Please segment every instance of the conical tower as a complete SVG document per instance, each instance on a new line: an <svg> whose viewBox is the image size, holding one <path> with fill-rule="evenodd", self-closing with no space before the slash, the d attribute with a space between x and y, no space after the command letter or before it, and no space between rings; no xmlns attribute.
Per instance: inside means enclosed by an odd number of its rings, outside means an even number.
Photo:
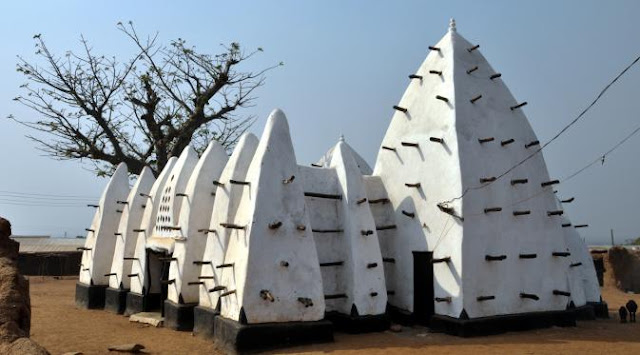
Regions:
<svg viewBox="0 0 640 355"><path fill-rule="evenodd" d="M200 265L205 262L203 257L207 233L215 198L213 191L212 181L218 179L227 162L228 158L224 148L216 141L212 141L199 159L183 192L177 192L175 196L183 199L178 222L179 229L173 250L168 279L168 296L164 304L165 326L173 329L184 330L191 330L193 326L193 309L197 303L199 298L197 279L200 272Z"/></svg>
<svg viewBox="0 0 640 355"><path fill-rule="evenodd" d="M401 311L413 313L420 317L440 316L446 319L464 319L565 310L567 303L568 252L563 237L561 213L552 188L558 181L550 178L542 154L536 154L522 164L516 165L535 152L539 143L522 109L526 102L515 100L500 76L480 53L479 47L460 36L452 19L449 31L438 43L430 47L430 53L416 72L410 76L410 84L397 106L378 155L374 175L380 176L395 212L397 228L393 241L387 243L389 250L382 252L397 259L393 272L388 274L396 288L388 303ZM422 282L433 277L433 284Z"/></svg>
<svg viewBox="0 0 640 355"><path fill-rule="evenodd" d="M252 346L268 346L290 341L300 342L304 339L326 340L332 338L329 323L323 321L325 306L319 263L308 214L305 204L302 182L296 177L298 169L286 117L282 111L275 109L268 118L264 132L247 172L245 181L235 182L243 187L237 212L232 220L220 223L219 228L231 229L224 264L216 266L222 269L220 295L222 299L220 316L215 319L215 339L224 346L234 346L240 351Z"/></svg>
<svg viewBox="0 0 640 355"><path fill-rule="evenodd" d="M93 206L96 210L91 226L87 229L87 235L84 247L80 248L82 252L82 259L80 267L79 281L76 287L76 305L85 308L103 308L105 300L105 291L109 283L109 275L116 242L115 237L122 214L120 208L121 202L125 201L129 192L127 165L122 162L116 169L104 190L99 203Z"/></svg>
<svg viewBox="0 0 640 355"><path fill-rule="evenodd" d="M199 304L194 311L194 332L209 337L213 337L214 316L219 314L220 293L222 268L217 267L224 264L224 259L227 248L229 237L233 230L221 227L220 224L234 219L239 204L243 195L244 185L232 184L231 181L245 181L247 171L258 144L257 136L246 132L240 138L220 177L212 188L215 198L210 223L206 231L206 244L204 248L203 262L199 270L198 281L202 283L199 287Z"/></svg>
<svg viewBox="0 0 640 355"><path fill-rule="evenodd" d="M142 171L131 190L126 201L119 201L120 207L122 214L115 238L116 243L109 278L109 287L106 291L105 304L105 309L117 313L123 313L126 302L126 294L129 290L130 284L130 278L126 276L131 273L131 268L134 261L133 257L139 233L135 231L141 228L143 214L146 207L147 197L155 181L155 178L150 168L144 167Z"/></svg>

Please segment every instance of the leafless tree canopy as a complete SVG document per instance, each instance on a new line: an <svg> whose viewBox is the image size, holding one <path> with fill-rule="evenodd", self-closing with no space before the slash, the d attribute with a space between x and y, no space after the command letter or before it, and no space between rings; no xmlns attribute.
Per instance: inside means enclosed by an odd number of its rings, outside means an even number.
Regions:
<svg viewBox="0 0 640 355"><path fill-rule="evenodd" d="M132 59L122 62L113 57L96 55L88 42L82 36L83 53L68 52L63 56L57 56L49 50L40 35L35 35L37 62L30 62L18 56L17 71L25 75L27 83L21 86L25 92L14 99L37 112L37 119L22 119L9 116L18 122L44 134L28 136L47 154L57 159L87 159L93 163L99 175L109 174L119 162L125 162L132 173L139 173L146 164L157 174L164 167L171 156L177 156L190 143L201 152L211 140L216 140L228 149L232 148L240 136L254 121L253 117L238 115L238 109L252 105L255 90L263 84L265 72L275 67L269 67L257 72L240 71L238 66L262 50L245 53L236 42L224 47L224 53L214 55L199 53L180 38L165 46L157 43L157 36L141 37L130 22L126 24L118 23L118 29L135 44L136 54Z"/></svg>

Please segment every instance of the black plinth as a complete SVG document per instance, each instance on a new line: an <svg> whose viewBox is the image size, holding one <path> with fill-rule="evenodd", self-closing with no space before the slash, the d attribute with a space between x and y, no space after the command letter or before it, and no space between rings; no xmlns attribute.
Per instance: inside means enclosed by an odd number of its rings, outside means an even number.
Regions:
<svg viewBox="0 0 640 355"><path fill-rule="evenodd" d="M390 325L389 317L386 314L374 315L352 316L336 312L328 312L325 317L328 320L332 322L336 330L352 334L372 332L380 332L389 329Z"/></svg>
<svg viewBox="0 0 640 355"><path fill-rule="evenodd" d="M169 300L164 300L164 327L180 331L191 331L194 327L194 309L197 303L183 304L178 304Z"/></svg>
<svg viewBox="0 0 640 355"><path fill-rule="evenodd" d="M227 352L234 353L256 352L262 350L285 347L294 345L329 342L333 341L333 325L327 320L303 322L268 323L256 324L243 324L220 316L216 316L214 326L215 330L214 339L217 345Z"/></svg>
<svg viewBox="0 0 640 355"><path fill-rule="evenodd" d="M81 308L90 309L103 309L105 305L105 291L108 285L88 285L83 283L77 282L76 287L75 302L77 307Z"/></svg>
<svg viewBox="0 0 640 355"><path fill-rule="evenodd" d="M126 306L124 314L128 316L132 314L151 311L160 310L161 306L161 294L148 294L144 295L133 292L128 292L126 296Z"/></svg>
<svg viewBox="0 0 640 355"><path fill-rule="evenodd" d="M595 314L596 318L601 318L608 319L609 317L608 304L604 301L601 300L600 302L587 302L587 305L589 305L593 307Z"/></svg>
<svg viewBox="0 0 640 355"><path fill-rule="evenodd" d="M126 307L126 300L129 289L115 289L110 287L105 290L105 302L104 309L110 312L118 314L124 314Z"/></svg>
<svg viewBox="0 0 640 355"><path fill-rule="evenodd" d="M434 330L439 331L458 336L466 337L495 334L511 331L519 331L556 326L567 327L576 325L576 314L574 310L568 310L564 311L537 312L507 315L503 315L470 319L460 319L439 315L435 315L431 317L430 327Z"/></svg>
<svg viewBox="0 0 640 355"><path fill-rule="evenodd" d="M193 313L194 316L193 331L195 335L200 336L207 339L213 340L214 336L214 327L215 317L219 315L219 312L214 309L206 307L196 306Z"/></svg>

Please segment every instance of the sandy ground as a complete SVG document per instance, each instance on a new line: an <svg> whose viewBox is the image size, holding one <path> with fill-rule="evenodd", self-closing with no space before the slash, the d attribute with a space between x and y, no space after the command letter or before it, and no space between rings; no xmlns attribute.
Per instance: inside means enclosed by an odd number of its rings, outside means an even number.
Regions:
<svg viewBox="0 0 640 355"><path fill-rule="evenodd" d="M640 323L630 324L620 324L615 317L609 320L581 321L576 328L554 328L474 338L460 338L443 334L431 333L425 327L405 328L399 333L386 332L358 335L336 334L334 343L280 349L277 353L395 354L417 353L460 354L556 354L561 353L604 354L640 354ZM179 332L132 323L125 317L102 311L77 310L74 305L75 279L58 280L51 278L31 277L32 322L31 337L54 354L77 351L87 354L106 353L108 346L130 343L140 343L146 346L147 352L155 354L217 354L214 343L192 336L189 332ZM640 294L626 294L616 289L610 281L606 283L603 294L613 315L617 309L631 298L640 304Z"/></svg>

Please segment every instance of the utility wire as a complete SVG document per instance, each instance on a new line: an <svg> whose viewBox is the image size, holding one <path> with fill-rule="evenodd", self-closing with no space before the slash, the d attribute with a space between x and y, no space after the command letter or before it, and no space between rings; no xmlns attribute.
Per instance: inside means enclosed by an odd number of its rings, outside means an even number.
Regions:
<svg viewBox="0 0 640 355"><path fill-rule="evenodd" d="M97 198L94 196L82 195L60 194L51 194L35 193L31 193L12 191L4 190L0 190L0 194L22 195L29 196L53 197L58 198L70 198L87 199L91 199L92 200Z"/></svg>
<svg viewBox="0 0 640 355"><path fill-rule="evenodd" d="M498 176L492 181L479 186L467 187L461 195L450 200L442 202L439 205L446 205L465 196L470 190L477 190L485 188L506 175L539 153L550 144L558 138L577 122L601 99L611 86L615 83L633 66L640 61L640 56L638 56L608 84L604 87L596 97L581 113L564 127L554 136L547 142L531 154Z"/></svg>

